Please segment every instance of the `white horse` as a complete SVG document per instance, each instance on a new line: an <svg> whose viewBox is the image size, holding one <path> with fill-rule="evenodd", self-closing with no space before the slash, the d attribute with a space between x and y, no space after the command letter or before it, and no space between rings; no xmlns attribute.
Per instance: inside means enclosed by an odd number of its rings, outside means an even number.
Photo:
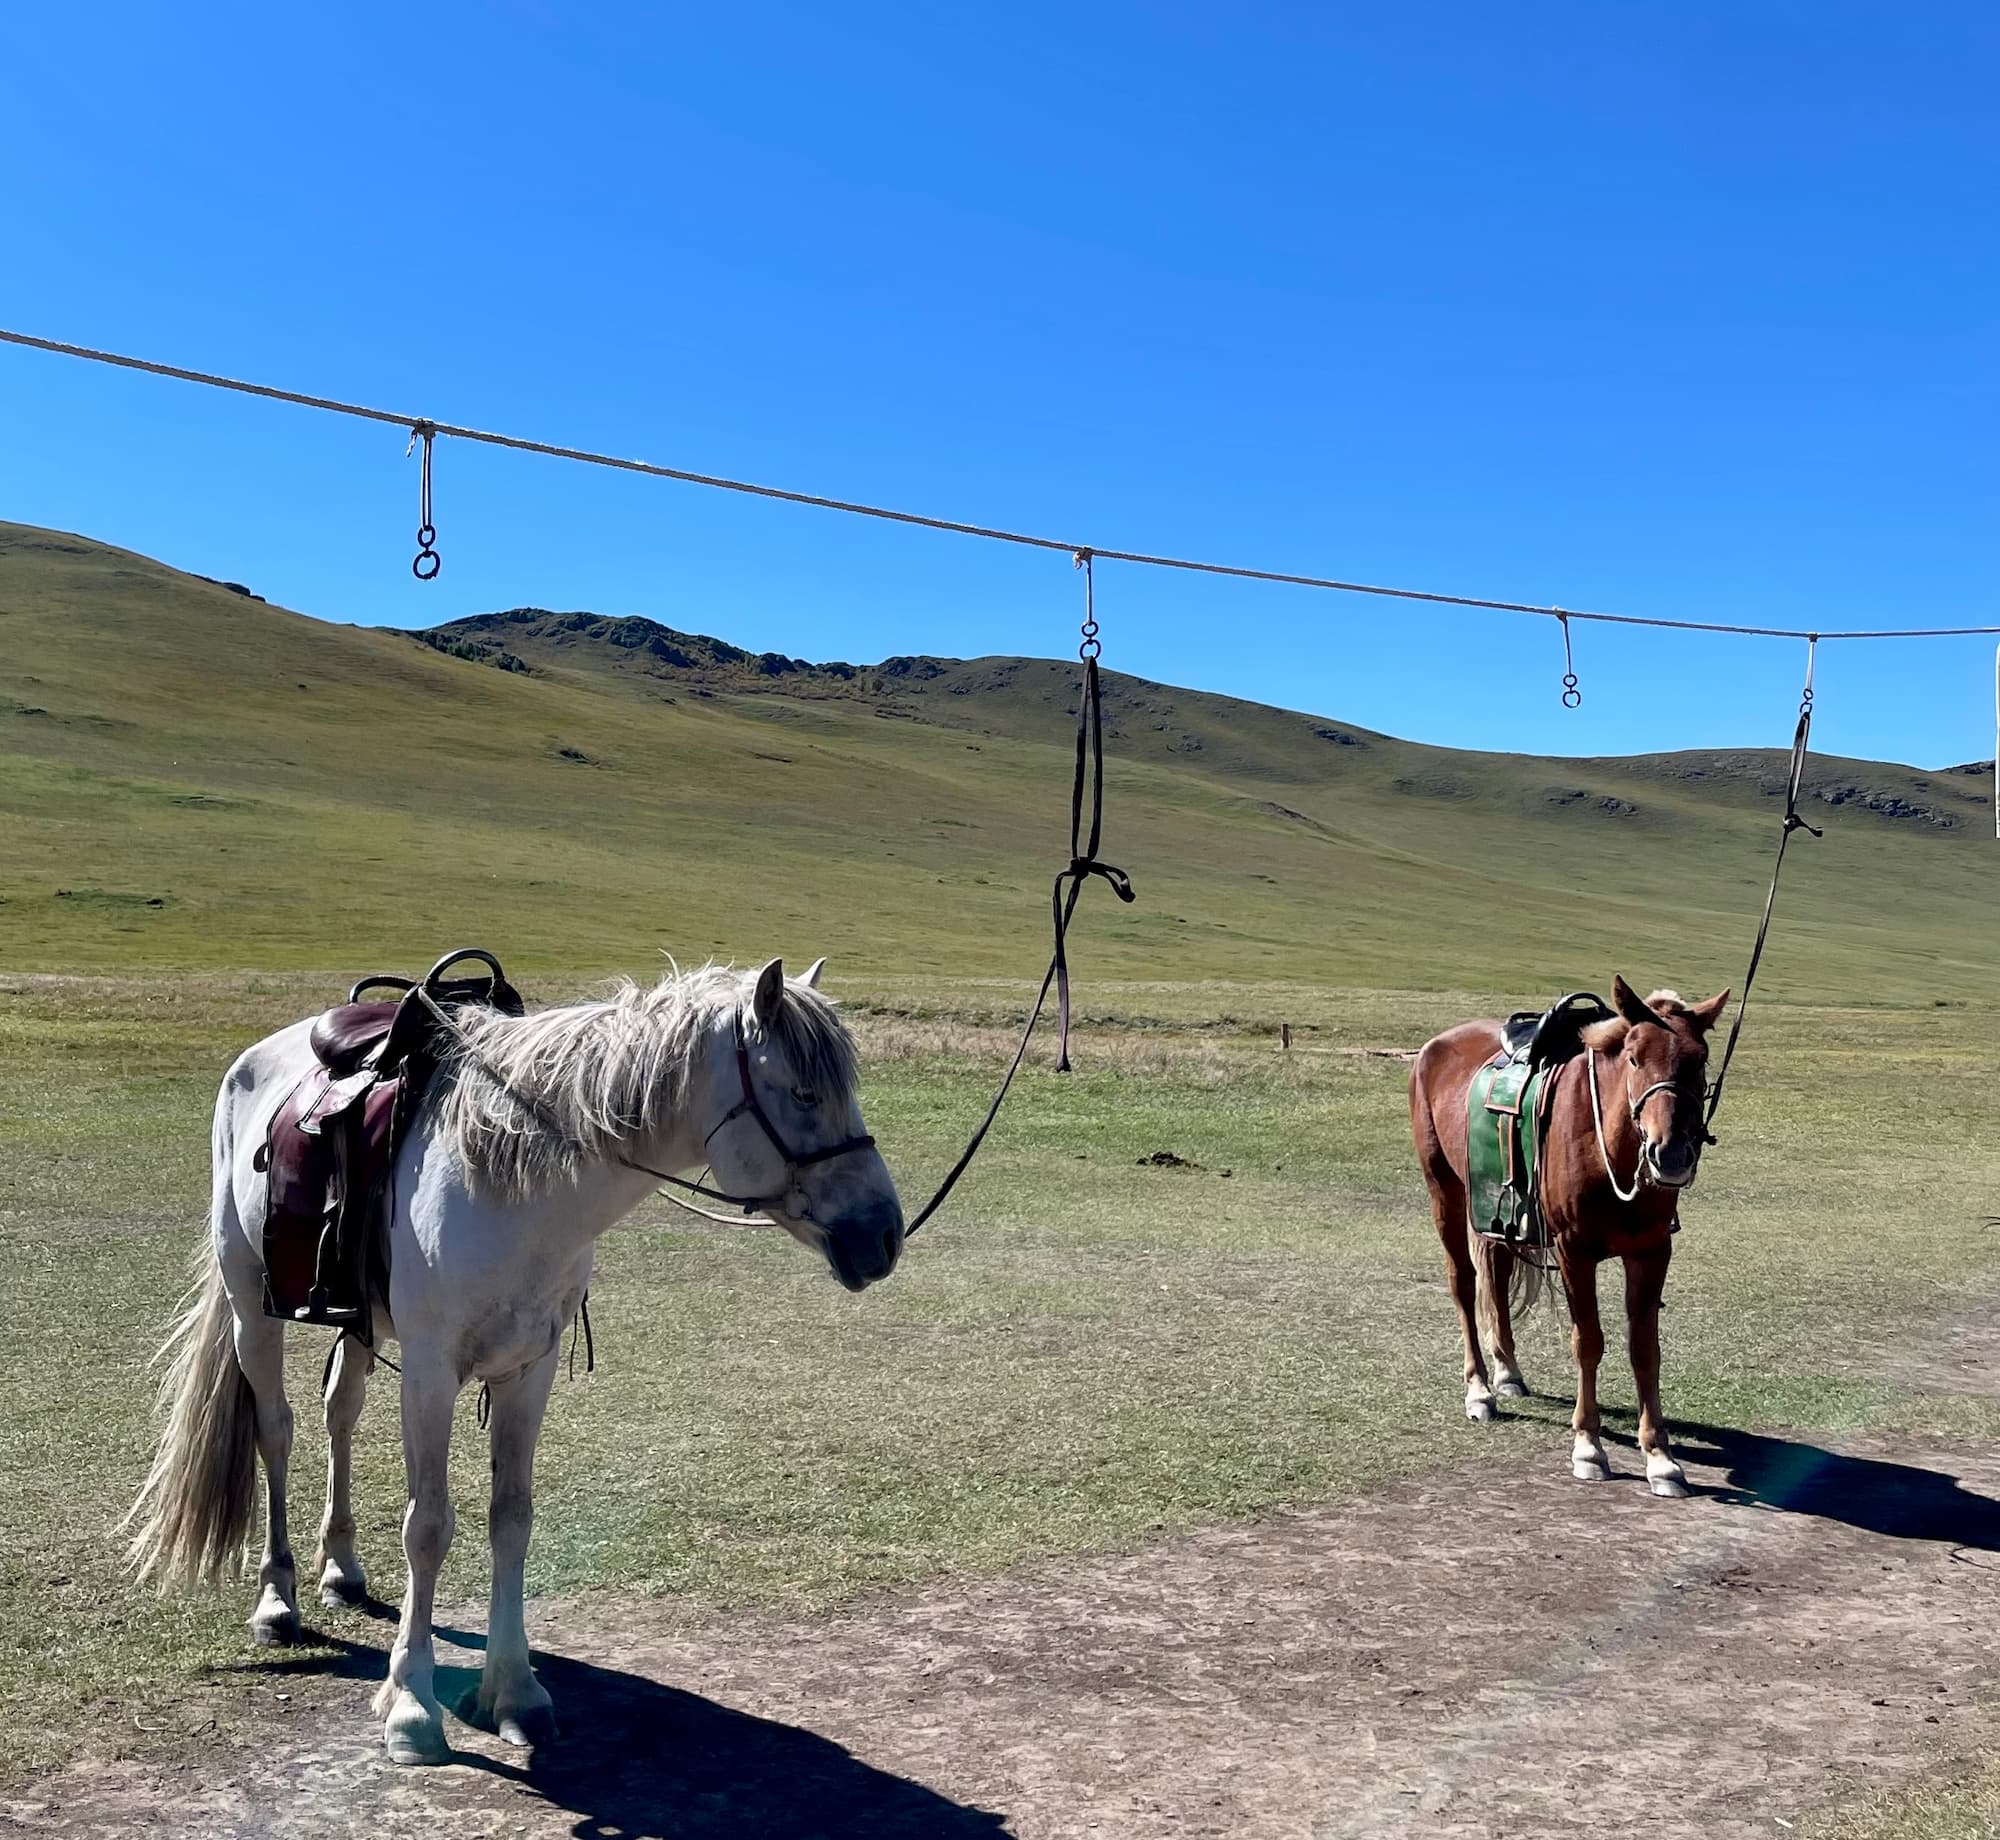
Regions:
<svg viewBox="0 0 2000 1840"><path fill-rule="evenodd" d="M852 1042L830 1004L813 989L820 966L789 983L776 959L754 976L712 968L520 1018L469 1007L456 1013L465 1040L403 1142L395 1168L386 1296L376 1301L376 1334L401 1343L407 1586L387 1679L375 1701L392 1760L440 1762L449 1751L433 1680L432 1600L455 1526L445 1472L457 1396L471 1379L490 1387L492 1594L478 1717L511 1743L532 1744L555 1735L550 1697L533 1674L523 1620L523 1571L532 1518L532 1463L562 1337L588 1287L597 1237L633 1210L656 1184L636 1163L676 1172L707 1165L730 1194L769 1197L765 1210L856 1292L891 1271L903 1245L903 1216L892 1180L860 1117ZM249 1048L225 1075L214 1117L212 1231L197 1261L197 1292L167 1338L167 1428L129 1523L135 1569L165 1583L221 1580L247 1541L254 1494L253 1447L267 1474L268 1519L251 1628L259 1644L295 1642L300 1629L285 1500L293 1419L283 1391L283 1322L263 1314L261 1250L268 1178L257 1166L272 1114L314 1062L302 1021ZM374 1355L342 1336L327 1374L328 1492L317 1563L322 1601L346 1604L366 1595L348 1488L351 1445Z"/></svg>

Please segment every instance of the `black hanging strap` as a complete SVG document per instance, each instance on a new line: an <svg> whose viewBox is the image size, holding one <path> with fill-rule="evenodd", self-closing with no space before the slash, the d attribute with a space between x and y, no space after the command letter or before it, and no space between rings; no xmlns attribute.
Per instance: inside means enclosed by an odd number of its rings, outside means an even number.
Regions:
<svg viewBox="0 0 2000 1840"><path fill-rule="evenodd" d="M1819 839L1824 833L1804 820L1798 809L1814 702L1813 675L1818 634L1808 635L1808 654L1805 682L1796 725L1786 789L1786 807L1770 887L1719 1070L1709 1089L1704 1128L1710 1142L1715 1141L1709 1128L1718 1107L1729 1066L1735 1052L1751 992L1771 923L1788 842L1795 831L1802 829Z"/></svg>
<svg viewBox="0 0 2000 1840"><path fill-rule="evenodd" d="M1059 1072L1071 1071L1068 1051L1071 1011L1066 935L1086 879L1102 878L1125 904L1136 897L1126 872L1097 860L1102 833L1103 753L1099 628L1095 618L1091 551L1076 551L1074 565L1085 573L1086 611L1079 654L1083 663L1071 811L1071 862L1055 876L1051 898L1054 938L1052 958L1009 1065L979 1126L933 1195L904 1229L907 1240L936 1213L974 1158L999 1113L1027 1051L1052 986L1059 990ZM1089 792L1089 824L1084 818L1086 786Z"/></svg>

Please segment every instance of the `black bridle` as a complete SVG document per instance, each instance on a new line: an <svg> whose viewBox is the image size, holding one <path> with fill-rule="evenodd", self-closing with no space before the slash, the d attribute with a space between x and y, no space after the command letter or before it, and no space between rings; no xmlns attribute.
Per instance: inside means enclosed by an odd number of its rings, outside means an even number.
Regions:
<svg viewBox="0 0 2000 1840"><path fill-rule="evenodd" d="M875 1138L865 1133L815 1151L797 1153L772 1121L757 1097L741 1003L733 1014L734 1050L742 1097L704 1137L703 1150L718 1132L745 1114L753 1118L785 1163L785 1186L761 1195L740 1195L686 1179L620 1154L615 1161L679 1190L756 1213L799 1197L800 1207L786 1210L793 1218L811 1220L799 1178L803 1171L845 1155L875 1147ZM475 1049L449 1011L422 989L418 994L439 1025L455 1039L463 1057L554 1135L565 1138L569 1135L545 1102L502 1079Z"/></svg>
<svg viewBox="0 0 2000 1840"><path fill-rule="evenodd" d="M739 1003L733 1018L735 1056L742 1097L703 1138L704 1152L715 1135L742 1116L752 1118L787 1166L784 1188L762 1196L744 1197L679 1178L621 1157L628 1166L666 1182L679 1189L751 1211L769 1208L799 1195L802 1205L804 1198L799 1178L802 1171L846 1155L875 1147L875 1137L865 1133L811 1152L796 1152L766 1111L756 1093L742 1008ZM785 1210L795 1218L811 1219L809 1206Z"/></svg>

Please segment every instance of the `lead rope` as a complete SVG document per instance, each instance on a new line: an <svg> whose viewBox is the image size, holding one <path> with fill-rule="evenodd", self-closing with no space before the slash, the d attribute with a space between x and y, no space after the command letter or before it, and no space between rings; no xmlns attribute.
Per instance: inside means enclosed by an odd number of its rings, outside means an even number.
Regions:
<svg viewBox="0 0 2000 1840"><path fill-rule="evenodd" d="M1813 677L1818 634L1809 634L1805 681L1796 725L1786 792L1786 808L1770 887L1719 1070L1709 1089L1702 1130L1706 1143L1715 1143L1711 1128L1738 1040L1772 918L1787 846L1794 831L1802 829L1819 839L1824 833L1799 815L1798 806L1814 703Z"/></svg>
<svg viewBox="0 0 2000 1840"><path fill-rule="evenodd" d="M1071 862L1054 877L1052 892L1053 954L1010 1063L981 1122L933 1195L904 1230L906 1241L936 1213L970 1165L996 1119L1023 1061L1053 984L1058 989L1059 1027L1058 1073L1071 1072L1068 1048L1072 1017L1066 935L1085 881L1093 875L1106 881L1121 901L1130 904L1136 897L1126 873L1097 859L1102 830L1103 784L1103 731L1099 663L1101 644L1094 609L1093 552L1079 548L1072 560L1085 579L1086 609L1078 654L1083 666L1071 807ZM1087 836L1083 818L1086 782L1091 790Z"/></svg>

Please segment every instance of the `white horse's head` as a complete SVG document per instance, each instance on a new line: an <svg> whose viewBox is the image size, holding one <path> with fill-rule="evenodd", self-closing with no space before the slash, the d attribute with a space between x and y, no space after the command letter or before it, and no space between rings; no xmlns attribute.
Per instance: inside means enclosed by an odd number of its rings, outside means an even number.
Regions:
<svg viewBox="0 0 2000 1840"><path fill-rule="evenodd" d="M891 1272L903 1248L904 1216L892 1178L862 1119L853 1043L834 1008L816 989L825 960L818 960L801 979L787 980L781 960L775 958L753 976L745 975L740 1000L709 1029L700 1085L691 1083L686 1105L704 1135L703 1151L721 1191L758 1199L760 1207L799 1242L822 1253L836 1279L858 1292Z"/></svg>

